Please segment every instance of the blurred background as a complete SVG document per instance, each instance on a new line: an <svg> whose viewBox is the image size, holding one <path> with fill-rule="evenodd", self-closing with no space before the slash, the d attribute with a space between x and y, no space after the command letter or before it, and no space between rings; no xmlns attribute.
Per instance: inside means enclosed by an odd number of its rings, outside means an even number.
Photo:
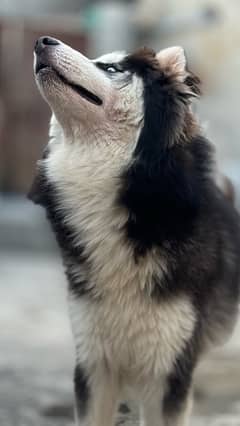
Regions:
<svg viewBox="0 0 240 426"><path fill-rule="evenodd" d="M65 297L65 281L58 251L42 210L27 201L26 196L34 175L36 162L40 157L47 140L50 111L38 92L33 77L32 66L34 41L41 35L49 35L58 38L91 57L117 49L131 50L142 45L148 45L158 50L173 45L181 45L185 48L190 66L202 79L204 96L196 107L206 132L216 147L219 166L232 180L239 200L240 192L240 116L239 112L240 78L240 0L128 0L123 1L51 0L0 0L0 289L1 293L0 310L0 426L55 426L72 424L72 373L74 353ZM232 339L225 348L210 355L200 368L196 382L196 403L192 425L229 426L240 426L240 329L239 325ZM136 418L134 413L125 415L129 422L134 422Z"/></svg>

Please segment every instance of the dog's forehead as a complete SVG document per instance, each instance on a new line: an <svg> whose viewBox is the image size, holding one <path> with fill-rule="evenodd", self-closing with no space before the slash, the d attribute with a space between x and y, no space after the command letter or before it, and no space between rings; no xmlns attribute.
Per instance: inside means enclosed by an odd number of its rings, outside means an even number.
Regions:
<svg viewBox="0 0 240 426"><path fill-rule="evenodd" d="M115 51L117 52L113 52L106 54L103 55L94 60L94 62L109 63L114 63L121 62L127 55L128 54L124 51Z"/></svg>

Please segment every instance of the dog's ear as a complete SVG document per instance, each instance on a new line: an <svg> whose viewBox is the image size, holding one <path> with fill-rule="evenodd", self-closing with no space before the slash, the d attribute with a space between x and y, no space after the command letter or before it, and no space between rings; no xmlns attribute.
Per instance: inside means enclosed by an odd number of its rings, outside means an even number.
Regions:
<svg viewBox="0 0 240 426"><path fill-rule="evenodd" d="M176 80L177 82L184 83L185 87L184 91L186 96L193 97L199 97L201 93L201 89L200 88L201 82L198 76L189 71L185 52L183 48L179 46L175 46L173 47L167 48L160 51L156 56L157 59L162 72Z"/></svg>
<svg viewBox="0 0 240 426"><path fill-rule="evenodd" d="M159 63L161 69L164 73L174 75L179 81L183 82L186 78L188 73L187 68L187 62L185 53L183 48L179 46L176 46L168 48L162 50L157 53L156 57Z"/></svg>

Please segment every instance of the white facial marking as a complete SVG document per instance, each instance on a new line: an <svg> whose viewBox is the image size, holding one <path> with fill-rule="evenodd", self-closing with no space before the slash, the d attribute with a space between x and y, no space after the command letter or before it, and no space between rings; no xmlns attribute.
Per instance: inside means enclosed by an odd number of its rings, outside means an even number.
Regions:
<svg viewBox="0 0 240 426"><path fill-rule="evenodd" d="M127 53L123 51L119 52L114 52L106 54L103 55L92 61L94 62L111 63L120 62L126 57Z"/></svg>
<svg viewBox="0 0 240 426"><path fill-rule="evenodd" d="M129 72L125 72L107 73L97 67L96 62L109 63L116 63L122 61L126 54L123 52L116 52L102 56L95 60L90 60L85 56L64 44L61 43L55 46L51 46L45 55L44 60L49 63L49 67L36 74L36 80L42 94L49 104L65 134L72 136L72 135L81 134L83 139L85 133L94 133L95 141L106 133L106 128L108 128L108 137L116 138L124 140L124 135L128 132L132 133L132 129L134 126L136 135L143 118L143 84L141 79L136 76L129 78ZM102 105L97 105L91 102L79 93L78 87L86 90L97 97L102 101ZM58 77L59 73L65 80Z"/></svg>

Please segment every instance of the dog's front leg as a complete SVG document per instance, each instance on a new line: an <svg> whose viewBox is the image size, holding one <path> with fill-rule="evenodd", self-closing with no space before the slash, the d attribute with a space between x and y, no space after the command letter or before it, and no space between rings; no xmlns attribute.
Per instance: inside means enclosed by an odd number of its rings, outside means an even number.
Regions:
<svg viewBox="0 0 240 426"><path fill-rule="evenodd" d="M158 397L154 400L144 404L142 404L141 415L141 419L140 426L188 426L191 412L192 404L192 392L187 392L183 398L175 399L175 395L172 395L172 405L167 407L166 406L170 401L162 401L162 399Z"/></svg>
<svg viewBox="0 0 240 426"><path fill-rule="evenodd" d="M98 366L90 373L86 371L81 367L78 364L75 369L75 408L76 426L114 426L115 415L117 411L118 399L118 388L113 376L104 366L100 365Z"/></svg>
<svg viewBox="0 0 240 426"><path fill-rule="evenodd" d="M152 400L148 401L142 401L141 405L140 414L140 426L164 426L164 421L162 413L162 394L157 392L155 396L150 399Z"/></svg>
<svg viewBox="0 0 240 426"><path fill-rule="evenodd" d="M191 383L191 379L184 377L180 378L176 376L175 378L172 378L170 386L168 391L165 396L163 403L164 426L187 426L189 425L193 402L193 395Z"/></svg>
<svg viewBox="0 0 240 426"><path fill-rule="evenodd" d="M165 421L164 425L167 426L188 426L190 423L190 417L193 403L192 392L189 392L186 396L182 403L170 412L166 413L165 417Z"/></svg>

